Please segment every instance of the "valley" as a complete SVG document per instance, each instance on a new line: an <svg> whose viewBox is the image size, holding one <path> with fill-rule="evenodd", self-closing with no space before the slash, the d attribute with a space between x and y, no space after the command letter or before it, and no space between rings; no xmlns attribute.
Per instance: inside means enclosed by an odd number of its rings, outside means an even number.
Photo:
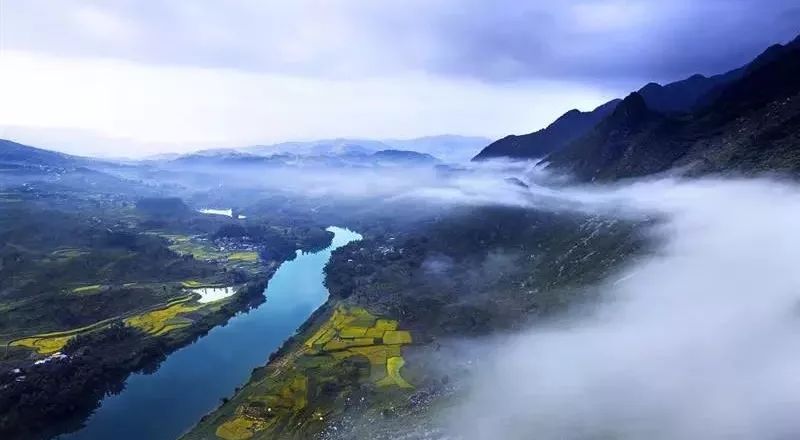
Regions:
<svg viewBox="0 0 800 440"><path fill-rule="evenodd" d="M89 440L444 439L531 438L558 439L793 438L800 432L794 416L800 405L793 379L800 360L795 354L798 278L794 276L800 240L792 233L800 206L800 37L770 47L741 67L708 76L698 74L664 85L652 83L586 111L570 110L540 130L490 141L476 136L438 135L403 140L342 138L194 150L128 160L74 156L0 139L0 438L14 440Z"/></svg>

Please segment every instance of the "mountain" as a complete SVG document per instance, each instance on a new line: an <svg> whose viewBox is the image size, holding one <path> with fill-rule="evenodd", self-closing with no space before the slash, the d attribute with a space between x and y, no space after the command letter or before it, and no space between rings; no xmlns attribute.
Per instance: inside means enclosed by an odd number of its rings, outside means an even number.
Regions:
<svg viewBox="0 0 800 440"><path fill-rule="evenodd" d="M638 92L623 100L614 113L587 134L549 156L550 167L569 171L582 180L605 180L641 176L677 168L693 173L782 171L787 172L800 171L800 38L790 44L771 47L745 68L739 78L716 90L710 103L688 114L678 115L661 113L653 109Z"/></svg>
<svg viewBox="0 0 800 440"><path fill-rule="evenodd" d="M447 162L467 162L478 152L484 147L492 141L488 138L471 136L449 135L437 135L410 139L391 139L381 140L382 143L389 145L392 149L403 150L408 150L428 154Z"/></svg>
<svg viewBox="0 0 800 440"><path fill-rule="evenodd" d="M271 162L281 162L279 161L287 155L277 154L273 156L264 156L253 154L245 153L233 150L206 150L200 152L179 156L166 162L177 165L202 166L209 166L224 165L235 166L240 165L265 164Z"/></svg>
<svg viewBox="0 0 800 440"><path fill-rule="evenodd" d="M634 92L623 100L609 117L605 119L584 136L572 142L560 150L551 154L547 159L553 167L566 168L583 179L593 179L600 173L613 167L613 164L623 161L634 161L643 165L649 161L656 161L655 157L638 157L639 150L637 146L653 142L653 137L660 132L656 129L669 120L666 116L649 108L641 94ZM665 149L663 153L667 154L676 150Z"/></svg>
<svg viewBox="0 0 800 440"><path fill-rule="evenodd" d="M389 162L397 164L434 164L439 162L439 160L431 155L414 151L389 149L391 150L383 150L373 153L370 157L380 163L383 162Z"/></svg>
<svg viewBox="0 0 800 440"><path fill-rule="evenodd" d="M510 135L491 144L475 156L475 160L502 157L521 159L541 158L558 150L572 141L588 133L602 120L613 112L620 100L613 100L588 113L575 110L567 112L546 128L530 134L520 136ZM740 78L746 71L745 67L722 74L709 77L697 74L683 80L663 85L652 82L641 88L637 93L651 109L664 113L684 113L703 106L711 95L720 88Z"/></svg>
<svg viewBox="0 0 800 440"><path fill-rule="evenodd" d="M318 156L352 154L368 154L373 152L392 148L381 141L361 139L348 139L340 138L338 139L332 139L303 142L287 142L270 145L264 145L240 148L239 150L243 152L258 155L288 154L304 156Z"/></svg>
<svg viewBox="0 0 800 440"><path fill-rule="evenodd" d="M287 142L271 145L264 145L239 148L241 152L258 155L290 154L300 156L338 156L352 154L371 154L379 151L390 150L396 150L413 151L437 157L446 161L457 162L467 161L481 148L491 141L487 138L452 135L438 135L409 139L383 139L379 140L361 139L348 139L344 138L301 142ZM208 150L205 152L215 152L219 150Z"/></svg>
<svg viewBox="0 0 800 440"><path fill-rule="evenodd" d="M182 156L172 160L161 163L169 167L216 167L220 166L237 167L253 167L257 168L270 167L361 167L411 165L436 165L440 160L428 154L414 151L391 149L386 149L373 152L365 152L346 149L345 152L337 154L305 155L285 153L278 153L270 155L260 155L231 150L210 150Z"/></svg>
<svg viewBox="0 0 800 440"><path fill-rule="evenodd" d="M566 144L591 130L597 123L612 112L620 101L612 100L589 112L581 112L575 109L571 110L560 117L546 128L529 134L519 136L511 135L501 139L489 145L472 159L478 161L492 158L505 157L520 159L541 158L560 148Z"/></svg>
<svg viewBox="0 0 800 440"><path fill-rule="evenodd" d="M41 149L17 143L12 141L0 139L0 163L7 164L31 166L63 167L76 165L84 160L84 159L57 152Z"/></svg>
<svg viewBox="0 0 800 440"><path fill-rule="evenodd" d="M726 73L709 77L697 74L683 80L663 85L652 82L641 88L638 92L651 109L664 113L681 113L688 112L706 105L707 96L716 90L740 78L745 72L746 68L739 68Z"/></svg>
<svg viewBox="0 0 800 440"><path fill-rule="evenodd" d="M637 93L644 101L649 109L661 113L675 115L703 111L717 101L729 85L784 56L787 49L800 47L800 36L786 45L774 44L745 66L720 74L708 77L698 74L685 79L664 85L652 82L639 89ZM523 136L508 136L489 145L476 156L474 160L504 157L515 159L537 159L557 151L571 142L589 133L602 119L611 114L619 100L614 100L590 112L582 113L574 109L563 115L545 129Z"/></svg>

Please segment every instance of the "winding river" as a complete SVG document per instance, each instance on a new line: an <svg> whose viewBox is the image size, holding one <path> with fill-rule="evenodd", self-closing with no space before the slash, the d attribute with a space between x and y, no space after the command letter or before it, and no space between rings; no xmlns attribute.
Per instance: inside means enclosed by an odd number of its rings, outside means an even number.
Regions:
<svg viewBox="0 0 800 440"><path fill-rule="evenodd" d="M269 354L278 348L327 299L328 293L323 284L323 269L334 249L361 238L360 234L345 229L332 227L327 229L335 234L331 246L316 253L299 253L294 260L283 263L268 283L265 302L257 308L231 318L227 325L215 328L194 343L171 354L154 374L136 374L129 376L124 392L106 398L80 431L57 437L62 440L95 440L104 439L127 440L173 440L190 428L204 415L218 406L222 397L229 397L235 388L246 383L253 368L265 364Z"/></svg>

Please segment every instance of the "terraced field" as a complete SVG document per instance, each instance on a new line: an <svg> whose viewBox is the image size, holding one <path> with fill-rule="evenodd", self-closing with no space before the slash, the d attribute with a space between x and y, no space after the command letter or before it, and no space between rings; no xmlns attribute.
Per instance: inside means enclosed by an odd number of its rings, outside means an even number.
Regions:
<svg viewBox="0 0 800 440"><path fill-rule="evenodd" d="M304 338L254 376L252 380L231 400L187 435L184 439L217 438L229 440L265 439L279 437L302 438L323 428L325 420L341 407L342 402L349 399L353 390L365 386L380 392L397 392L414 388L401 374L405 361L401 348L413 342L411 332L399 329L398 321L379 317L360 307L338 305L323 323L299 336Z"/></svg>

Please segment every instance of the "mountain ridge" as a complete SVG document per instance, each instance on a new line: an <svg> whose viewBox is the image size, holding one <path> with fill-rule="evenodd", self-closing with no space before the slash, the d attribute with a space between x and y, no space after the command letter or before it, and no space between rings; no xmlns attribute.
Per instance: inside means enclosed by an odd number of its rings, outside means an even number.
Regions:
<svg viewBox="0 0 800 440"><path fill-rule="evenodd" d="M720 74L709 76L696 74L684 79L663 85L653 82L647 84L636 91L644 100L649 108L660 113L675 115L696 113L707 109L723 95L728 86L740 80L749 74L774 61L788 50L800 48L800 34L795 39L785 44L776 44L769 47L744 66ZM553 154L582 137L588 135L600 120L588 127L578 127L577 136L573 132L568 136L557 138L557 142L542 142L539 138L546 132L549 136L552 127L564 119L572 117L575 112L571 110L560 117L546 128L523 136L508 136L484 148L474 159L478 161L493 158L507 157L514 159L540 159L548 155ZM525 138L529 143L520 142L520 138Z"/></svg>
<svg viewBox="0 0 800 440"><path fill-rule="evenodd" d="M604 117L612 112L620 100L613 100L601 105L589 112L582 112L576 109L568 111L546 127L538 131L523 135L509 135L488 145L474 157L472 161L478 161L500 157L508 157L513 159L532 158L541 158L556 150L568 142L585 133Z"/></svg>
<svg viewBox="0 0 800 440"><path fill-rule="evenodd" d="M692 174L701 174L725 172L753 173L764 172L800 172L800 66L800 45L795 41L789 44L771 47L749 65L741 77L720 90L712 103L687 115L670 115L656 112L645 105L645 109L640 108L643 101L637 103L638 113L647 115L647 123L629 131L627 121L609 117L588 134L547 157L549 168L569 172L581 180L613 180L662 172L677 168Z"/></svg>

